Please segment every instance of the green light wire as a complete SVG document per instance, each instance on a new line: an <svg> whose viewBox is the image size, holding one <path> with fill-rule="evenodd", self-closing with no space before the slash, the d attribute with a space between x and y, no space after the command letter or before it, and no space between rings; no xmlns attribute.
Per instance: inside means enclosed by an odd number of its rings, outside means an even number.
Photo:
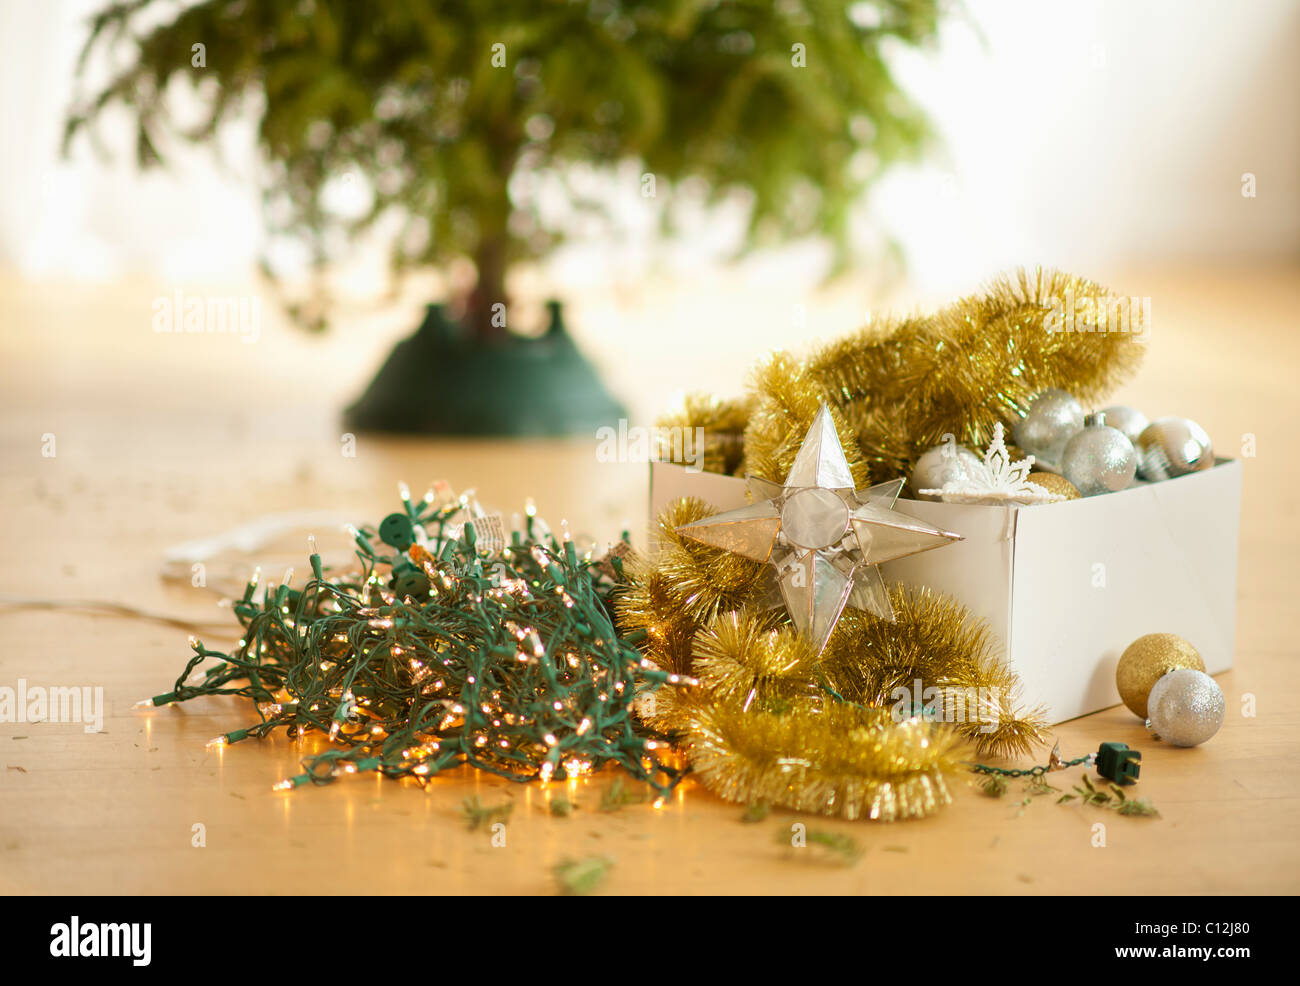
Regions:
<svg viewBox="0 0 1300 986"><path fill-rule="evenodd" d="M1026 769L1012 769L1000 768L982 764L966 762L972 771L976 773L1010 777L1041 776L1051 771L1066 769L1085 764L1089 764L1095 759L1095 754L1091 754L1068 761L1064 761L1056 765L1040 765Z"/></svg>

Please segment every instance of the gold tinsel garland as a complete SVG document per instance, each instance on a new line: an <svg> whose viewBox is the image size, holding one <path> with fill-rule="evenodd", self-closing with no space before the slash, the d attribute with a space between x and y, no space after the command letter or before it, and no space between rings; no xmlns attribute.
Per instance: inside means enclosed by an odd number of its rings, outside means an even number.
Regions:
<svg viewBox="0 0 1300 986"><path fill-rule="evenodd" d="M957 602L928 589L893 586L889 588L896 619L890 623L860 611L847 609L822 658L822 672L835 692L846 700L868 706L919 709L939 722L947 723L983 756L1010 757L1027 755L1042 739L1046 713L1039 707L1022 706L1018 678L1000 657L987 626Z"/></svg>
<svg viewBox="0 0 1300 986"><path fill-rule="evenodd" d="M733 448L742 428L744 459L705 458L708 471L776 477L786 476L802 437L821 402L826 401L842 435L856 437L844 447L859 486L908 475L917 458L951 433L959 444L982 451L990 443L994 424L1014 425L1037 392L1061 387L1086 404L1100 398L1136 370L1144 352L1141 307L1087 279L1049 270L1018 271L994 282L985 293L964 298L932 314L882 319L848 337L822 347L802 361L787 353L776 353L753 371L752 396L732 403L698 395L689 399L682 411L662 423L705 429L713 446ZM1120 332L1115 313L1122 312L1131 320Z"/></svg>
<svg viewBox="0 0 1300 986"><path fill-rule="evenodd" d="M929 316L890 320L823 348L801 363L778 357L758 373L755 383L758 401L745 435L746 471L756 475L784 476L794 458L790 435L801 435L823 399L842 415L866 464L864 474L853 473L862 485L909 475L917 458L952 434L958 443L979 450L990 444L995 423L1014 424L1037 393L1049 388L1065 389L1086 405L1103 395L1135 370L1143 355L1140 323L1124 333L1112 324L1118 307L1140 320L1140 309L1091 281L1057 272L1038 270L1002 278L983 294L965 298ZM1064 326L1066 307L1073 321Z"/></svg>
<svg viewBox="0 0 1300 986"><path fill-rule="evenodd" d="M628 565L629 584L615 602L623 632L644 631L643 653L659 667L696 680L684 691L659 695L649 718L682 737L690 764L706 786L732 801L763 801L792 809L888 820L923 816L949 802L942 774L954 768L964 746L983 756L1022 756L1043 739L1044 714L1018 705L1018 681L994 648L988 629L958 603L925 589L890 588L895 622L847 609L820 656L794 631L783 611L761 608L770 597L766 566L678 536L676 528L714 513L702 500L686 499L670 505L659 519L654 558L633 558ZM995 423L1014 423L1037 392L1057 386L1090 403L1134 369L1142 355L1135 326L1123 334L1105 321L1125 300L1082 278L1040 270L1001 279L982 295L965 298L931 315L889 320L824 347L801 362L785 352L772 356L754 371L751 397L733 402L702 395L687 399L681 412L660 421L660 427L704 430L703 467L711 471L779 479L787 474L810 422L824 401L831 412L858 488L909 473L918 456L950 435L979 450L990 442ZM1068 305L1074 323L1057 324Z"/></svg>
<svg viewBox="0 0 1300 986"><path fill-rule="evenodd" d="M815 708L800 705L781 712L743 710L725 702L699 707L685 730L688 759L701 782L724 798L740 802L762 802L795 810L887 821L924 817L951 801L943 775L957 766L960 743L956 736L915 718L896 724L887 712L838 704Z"/></svg>
<svg viewBox="0 0 1300 986"><path fill-rule="evenodd" d="M622 631L644 630L647 636L641 650L660 668L688 676L692 673L695 634L722 614L745 607L763 575L765 565L682 537L675 529L717 512L698 498L685 498L672 503L658 520L654 560L634 555L624 565L631 584L616 600Z"/></svg>
<svg viewBox="0 0 1300 986"><path fill-rule="evenodd" d="M754 399L724 400L711 395L694 394L687 395L680 410L659 417L656 454L660 461L672 461L676 458L685 458L685 448L679 437L684 433L703 435L703 449L688 448L691 452L701 456L697 464L706 471L731 475L741 468L744 457L744 432L754 407Z"/></svg>
<svg viewBox="0 0 1300 986"><path fill-rule="evenodd" d="M695 684L677 693L660 689L652 710L642 709L654 725L682 737L689 762L705 786L732 800L876 819L918 817L948 803L942 774L955 766L958 750L968 746L983 756L1026 754L1041 738L1042 712L1017 708L1015 675L998 660L987 629L957 603L926 590L890 589L897 620L888 623L861 611L847 610L820 656L779 609L756 610L767 594L764 565L681 537L675 528L716 512L698 499L682 499L670 505L659 520L655 558L633 557L624 565L630 582L614 603L623 632L644 631L643 653L660 668L695 678Z"/></svg>
<svg viewBox="0 0 1300 986"><path fill-rule="evenodd" d="M778 613L738 611L719 616L696 636L695 684L689 691L669 694L669 703L655 706L653 723L681 737L688 761L703 784L726 799L746 803L761 802L790 809L881 820L921 817L950 802L943 774L954 769L965 741L958 731L939 727L922 716L894 717L889 709L851 704L834 695L813 646Z"/></svg>

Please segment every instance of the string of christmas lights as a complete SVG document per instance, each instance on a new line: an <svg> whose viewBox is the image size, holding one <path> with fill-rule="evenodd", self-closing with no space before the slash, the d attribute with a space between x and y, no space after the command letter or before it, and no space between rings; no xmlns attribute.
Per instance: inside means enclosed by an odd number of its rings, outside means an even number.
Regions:
<svg viewBox="0 0 1300 986"><path fill-rule="evenodd" d="M666 736L638 721L630 709L640 697L680 678L651 664L612 625L607 597L622 573L618 551L599 561L580 555L566 531L558 541L531 509L506 544L499 515L486 515L470 497L451 498L445 489L413 503L404 489L403 508L375 528L355 530L357 570L327 574L312 539L310 580L299 590L286 580L260 589L256 573L232 608L244 631L235 649L220 653L192 637L193 655L171 691L140 703L158 707L209 695L237 695L254 703L260 721L216 738L211 745L222 746L284 729L291 738L316 733L329 737L332 748L303 760L304 771L275 785L287 789L363 771L425 782L447 768L466 764L518 781L580 776L612 763L665 794L679 777Z"/></svg>

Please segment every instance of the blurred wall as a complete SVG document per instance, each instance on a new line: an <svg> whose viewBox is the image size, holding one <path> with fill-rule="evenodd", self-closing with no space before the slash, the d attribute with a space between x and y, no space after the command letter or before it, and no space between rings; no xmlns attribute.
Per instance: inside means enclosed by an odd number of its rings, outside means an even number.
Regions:
<svg viewBox="0 0 1300 986"><path fill-rule="evenodd" d="M976 0L968 5L969 22L949 22L936 58L904 52L898 72L931 113L947 147L928 166L889 178L875 201L885 221L915 259L913 274L933 288L963 290L985 271L1031 260L1082 271L1128 263L1300 258L1300 5L1293 0L1173 0L1054 2L1039 0ZM1255 177L1255 198L1242 196L1246 174Z"/></svg>
<svg viewBox="0 0 1300 986"><path fill-rule="evenodd" d="M993 269L1032 260L1086 271L1131 260L1196 259L1247 260L1300 254L1300 5L1292 0L1160 0L1156 2L1043 2L1039 0L972 0L946 27L935 51L898 53L897 70L936 120L944 145L926 165L894 174L880 187L862 227L882 225L902 246L922 290L964 289ZM58 159L60 127L85 17L97 0L0 0L0 264L30 274L100 279L140 269L169 277L238 275L251 267L260 239L248 130L227 137L228 173L199 152L182 153L168 173L138 176L123 154L107 170L82 143L70 163ZM631 277L626 251L579 247L563 268ZM1256 197L1241 195L1245 174L1255 175Z"/></svg>

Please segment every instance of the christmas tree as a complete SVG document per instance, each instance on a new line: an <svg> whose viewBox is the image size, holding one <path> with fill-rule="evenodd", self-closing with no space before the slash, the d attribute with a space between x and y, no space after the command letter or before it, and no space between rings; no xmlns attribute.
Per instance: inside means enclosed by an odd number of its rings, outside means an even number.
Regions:
<svg viewBox="0 0 1300 986"><path fill-rule="evenodd" d="M935 34L941 0L786 0L778 3L598 0L440 0L207 0L180 8L161 0L120 0L95 15L81 64L83 79L94 56L112 54L118 66L103 85L81 95L67 117L68 142L109 107L126 107L134 123L136 155L141 166L161 164L170 139L206 142L228 121L252 113L267 171L265 198L269 229L302 239L322 266L337 259L338 247L392 215L403 224L388 246L394 272L470 257L478 275L473 289L456 301L464 328L480 342L503 336L508 269L518 261L543 257L561 241L573 218L557 223L539 208L538 189L547 182L565 187L574 164L605 168L636 161L639 180L629 194L668 199L666 192L689 180L715 202L740 191L750 201L747 247L787 236L827 236L845 256L848 208L884 168L920 147L925 121L892 79L883 54L891 45L920 43ZM360 177L370 195L365 213L341 218L329 209L324 193L343 175ZM175 121L171 98L178 83L192 85L202 104L200 119L186 126ZM609 203L570 196L571 209L607 220ZM313 324L324 324L320 312L298 312Z"/></svg>

